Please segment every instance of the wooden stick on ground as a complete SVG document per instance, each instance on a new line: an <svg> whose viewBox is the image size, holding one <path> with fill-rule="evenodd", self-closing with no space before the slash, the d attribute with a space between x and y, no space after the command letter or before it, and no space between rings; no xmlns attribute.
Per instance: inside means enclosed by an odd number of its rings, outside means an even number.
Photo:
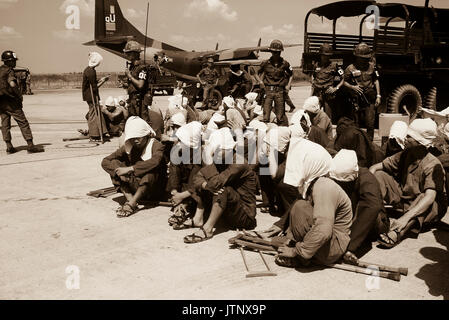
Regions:
<svg viewBox="0 0 449 320"><path fill-rule="evenodd" d="M374 270L357 266L345 264L327 264L326 266L342 270L349 271L357 273L369 275L373 275L374 276L376 272ZM384 271L378 271L378 276L384 278L396 281L400 281L401 276L399 273Z"/></svg>

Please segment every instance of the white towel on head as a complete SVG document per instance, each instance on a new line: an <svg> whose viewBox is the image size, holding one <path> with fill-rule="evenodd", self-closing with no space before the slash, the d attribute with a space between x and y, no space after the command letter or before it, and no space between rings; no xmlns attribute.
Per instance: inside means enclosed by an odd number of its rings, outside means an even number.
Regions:
<svg viewBox="0 0 449 320"><path fill-rule="evenodd" d="M96 67L100 65L103 60L103 58L99 53L95 52L90 52L88 56L88 63L89 67Z"/></svg>
<svg viewBox="0 0 449 320"><path fill-rule="evenodd" d="M228 108L234 108L235 104L235 101L233 97L231 96L227 96L223 98L222 103L227 105Z"/></svg>
<svg viewBox="0 0 449 320"><path fill-rule="evenodd" d="M111 96L110 96L106 99L105 104L105 106L115 106L116 104L116 103L115 99Z"/></svg>
<svg viewBox="0 0 449 320"><path fill-rule="evenodd" d="M341 149L335 156L332 160L330 171L329 173L330 177L336 180L345 182L354 181L358 176L358 172L359 170L357 156L355 151L351 150Z"/></svg>
<svg viewBox="0 0 449 320"><path fill-rule="evenodd" d="M290 122L293 125L302 123L300 121L304 119L309 127L313 125L312 124L309 115L303 109L299 109L293 114L291 119Z"/></svg>
<svg viewBox="0 0 449 320"><path fill-rule="evenodd" d="M425 119L416 119L409 125L408 129L407 134L413 138L421 144L427 147L431 146L434 140L437 136L437 125L432 119L427 118Z"/></svg>
<svg viewBox="0 0 449 320"><path fill-rule="evenodd" d="M214 113L208 123L207 128L207 129L214 130L218 129L218 127L217 122L221 122L225 121L225 116L217 112L215 113Z"/></svg>
<svg viewBox="0 0 449 320"><path fill-rule="evenodd" d="M308 98L307 98L304 103L303 108L305 110L313 113L317 113L320 109L319 98L316 96L312 96Z"/></svg>
<svg viewBox="0 0 449 320"><path fill-rule="evenodd" d="M408 128L408 124L402 121L395 121L392 125L390 129L389 138L391 139L395 139L396 141L403 150L405 147L404 142L405 144L405 139L407 134Z"/></svg>
<svg viewBox="0 0 449 320"><path fill-rule="evenodd" d="M329 153L321 146L306 139L291 139L286 164L284 183L291 185L298 188L304 199L305 197L309 186L312 181L319 177L327 175L330 169L332 159Z"/></svg>
<svg viewBox="0 0 449 320"><path fill-rule="evenodd" d="M272 148L284 154L287 150L286 149L289 142L291 133L290 128L284 126L281 126L270 129L265 136L263 141L269 145Z"/></svg>
<svg viewBox="0 0 449 320"><path fill-rule="evenodd" d="M182 126L186 124L186 119L183 113L181 112L177 112L171 116L171 120L174 125Z"/></svg>
<svg viewBox="0 0 449 320"><path fill-rule="evenodd" d="M182 143L190 148L196 149L197 148L201 146L202 125L199 121L194 121L184 125L177 130L175 134Z"/></svg>
<svg viewBox="0 0 449 320"><path fill-rule="evenodd" d="M127 121L125 125L125 130L124 134L125 138L125 150L127 154L130 154L132 146L129 140L135 138L140 138L148 136L155 136L156 134L155 132L148 123L139 117L135 116L131 116ZM152 155L152 146L155 139L151 139L144 150L141 156L142 160L146 161L147 160L151 159Z"/></svg>
<svg viewBox="0 0 449 320"><path fill-rule="evenodd" d="M301 124L296 124L289 126L289 128L291 132L291 139L306 138L307 135L303 128L302 128Z"/></svg>
<svg viewBox="0 0 449 320"><path fill-rule="evenodd" d="M235 148L236 143L229 128L225 127L218 130L216 130L210 134L207 145L208 144L209 146L211 151L214 152L218 149L227 150L231 150Z"/></svg>
<svg viewBox="0 0 449 320"><path fill-rule="evenodd" d="M258 95L256 92L250 92L246 94L245 97L248 101L248 102L252 102L256 100Z"/></svg>

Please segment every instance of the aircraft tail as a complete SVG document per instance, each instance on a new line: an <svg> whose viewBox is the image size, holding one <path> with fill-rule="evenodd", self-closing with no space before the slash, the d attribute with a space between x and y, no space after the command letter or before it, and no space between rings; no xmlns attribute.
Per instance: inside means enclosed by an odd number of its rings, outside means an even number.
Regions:
<svg viewBox="0 0 449 320"><path fill-rule="evenodd" d="M111 45L115 47L119 46L123 49L127 41L132 39L138 42L144 47L145 42L148 47L152 47L158 49L164 50L185 51L178 48L151 38L147 37L143 34L128 21L124 16L117 0L95 0L95 40L84 45L93 45L95 44L105 46Z"/></svg>

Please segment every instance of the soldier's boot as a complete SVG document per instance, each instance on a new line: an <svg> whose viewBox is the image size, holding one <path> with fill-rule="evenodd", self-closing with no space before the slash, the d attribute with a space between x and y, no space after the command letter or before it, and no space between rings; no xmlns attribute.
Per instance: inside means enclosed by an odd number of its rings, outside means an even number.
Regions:
<svg viewBox="0 0 449 320"><path fill-rule="evenodd" d="M17 149L14 148L11 142L12 141L6 141L7 148L6 150L7 154L12 154L17 152Z"/></svg>
<svg viewBox="0 0 449 320"><path fill-rule="evenodd" d="M44 149L40 147L35 146L32 140L27 140L28 147L27 148L27 152L31 154L32 153L39 153L44 152Z"/></svg>

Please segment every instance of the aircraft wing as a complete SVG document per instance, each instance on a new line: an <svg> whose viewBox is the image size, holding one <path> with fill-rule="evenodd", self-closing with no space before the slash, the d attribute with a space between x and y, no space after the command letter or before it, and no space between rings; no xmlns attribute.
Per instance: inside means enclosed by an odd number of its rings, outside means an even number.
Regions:
<svg viewBox="0 0 449 320"><path fill-rule="evenodd" d="M214 65L221 66L243 65L259 66L263 61L262 60L254 59L241 59L239 60L230 60L218 61L214 62Z"/></svg>
<svg viewBox="0 0 449 320"><path fill-rule="evenodd" d="M269 46L257 46L255 47L248 47L244 48L228 49L216 51L209 52L206 54L201 56L200 58L207 58L211 57L215 58L219 61L247 58L257 58L255 52L261 51L264 52L269 52ZM302 44L285 44L284 48L294 47L298 46L302 46Z"/></svg>

